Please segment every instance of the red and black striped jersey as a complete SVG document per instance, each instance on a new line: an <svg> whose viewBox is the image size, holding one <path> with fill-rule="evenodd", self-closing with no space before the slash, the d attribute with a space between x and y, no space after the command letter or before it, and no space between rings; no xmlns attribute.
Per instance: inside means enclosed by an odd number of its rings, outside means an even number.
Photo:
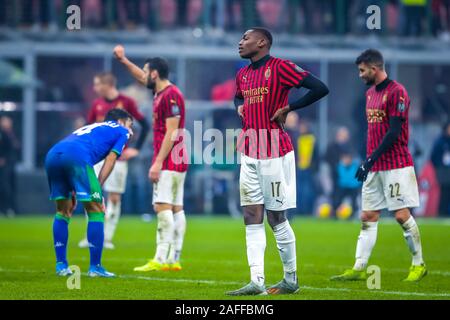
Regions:
<svg viewBox="0 0 450 320"><path fill-rule="evenodd" d="M383 82L368 89L366 93L366 113L368 125L367 146L367 157L369 157L379 146L390 127L389 121L390 117L402 117L403 121L400 135L391 147L378 158L371 170L372 171L383 171L413 166L413 160L408 148L409 132L409 127L408 116L410 105L410 99L404 86L397 82L386 78Z"/></svg>
<svg viewBox="0 0 450 320"><path fill-rule="evenodd" d="M239 70L236 77L236 97L244 99L242 123L242 131L238 137L237 146L237 150L252 158L263 159L280 157L293 150L293 147L289 136L285 130L276 122L270 120L277 110L288 105L288 94L290 89L294 87L300 87L303 80L309 73L290 61L277 58L268 55L258 61L247 66Z"/></svg>
<svg viewBox="0 0 450 320"><path fill-rule="evenodd" d="M88 113L87 120L88 123L103 122L107 113L114 108L119 108L124 110L128 112L135 120L139 121L144 119L144 115L140 112L134 99L123 94L119 94L116 98L112 100L108 100L104 98L99 98L94 101L91 106Z"/></svg>
<svg viewBox="0 0 450 320"><path fill-rule="evenodd" d="M135 120L140 121L145 118L143 114L139 111L136 101L132 98L126 95L120 93L116 98L112 100L108 100L102 97L95 99L90 108L88 112L87 121L89 124L97 122L103 122L108 112L113 109L116 108L122 109L128 112ZM126 161L119 158L118 161ZM127 148L128 144L124 147Z"/></svg>
<svg viewBox="0 0 450 320"><path fill-rule="evenodd" d="M161 91L155 94L153 104L153 145L154 151L152 163L154 162L160 150L166 131L166 119L172 117L179 117L180 119L178 131L176 137L174 137L175 141L171 151L164 161L162 166L162 170L167 170L172 171L183 172L187 171L188 161L183 135L185 126L185 105L184 98L180 90L174 85L169 85Z"/></svg>

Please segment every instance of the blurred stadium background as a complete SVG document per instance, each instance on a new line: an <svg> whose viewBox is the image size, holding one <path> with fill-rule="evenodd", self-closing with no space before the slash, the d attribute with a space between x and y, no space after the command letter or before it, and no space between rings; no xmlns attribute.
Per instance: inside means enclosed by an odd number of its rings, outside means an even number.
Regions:
<svg viewBox="0 0 450 320"><path fill-rule="evenodd" d="M89 107L95 97L92 87L92 78L98 72L111 71L118 77L120 89L135 98L147 118L151 118L151 96L149 91L139 87L112 56L112 47L118 43L124 44L131 59L142 65L145 58L158 55L168 59L171 67L171 80L179 86L187 100L187 128L192 131L194 119L203 121L203 128L239 128L241 124L232 104L235 72L244 62L238 57L237 44L243 32L253 25L265 26L274 32L273 55L290 59L314 73L328 84L331 94L318 104L290 117L287 125L296 146L299 190L296 215L327 214L330 208L322 205L327 202L336 209L344 201L338 197L341 187L338 166L357 164L365 154L365 114L364 97L365 87L359 79L353 59L368 46L379 49L384 53L390 77L404 83L411 97L411 147L419 180L422 206L415 211L418 216L449 216L450 162L450 76L450 0L242 0L82 0L78 1L50 0L0 0L0 131L12 142L10 149L0 145L0 212L10 215L51 213L55 210L48 198L48 189L43 164L46 153L55 142L83 124ZM239 215L238 165L190 165L186 184L185 207L188 213ZM152 153L150 134L141 155L130 163L127 191L122 202L125 214L151 213L151 186L146 176ZM366 26L366 7L374 4L381 7L382 30L368 30ZM73 4L81 7L81 30L68 31L66 25L66 8ZM201 157L201 150L194 150L192 158ZM299 90L292 93L292 98L303 93Z"/></svg>

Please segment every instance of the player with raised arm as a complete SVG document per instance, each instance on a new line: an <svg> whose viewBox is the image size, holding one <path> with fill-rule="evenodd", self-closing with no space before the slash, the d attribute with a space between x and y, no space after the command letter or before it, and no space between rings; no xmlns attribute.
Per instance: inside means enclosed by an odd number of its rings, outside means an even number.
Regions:
<svg viewBox="0 0 450 320"><path fill-rule="evenodd" d="M82 201L89 220L87 228L87 235L89 243L90 257L90 265L88 273L89 277L114 277L114 274L107 271L101 266L101 261L104 239L104 209L102 192L101 188L113 169L117 159L121 154L132 133L131 129L132 118L125 110L113 109L106 114L105 121L85 126L77 130L70 135L53 146L46 156L45 164L50 190L50 199L55 201L57 211L53 224L53 235L56 258L56 274L62 276L66 276L72 274L67 260L68 226L77 201ZM104 159L104 162L97 179L93 166Z"/></svg>
<svg viewBox="0 0 450 320"><path fill-rule="evenodd" d="M114 245L112 242L119 220L121 213L121 201L122 195L125 191L128 171L128 160L138 155L139 151L142 147L149 130L149 125L143 114L139 111L135 100L119 92L117 88L117 81L114 75L108 72L98 73L94 78L94 90L98 97L93 103L88 113L87 120L88 124L99 122L103 122L108 111L114 108L122 109L128 112L141 126L141 131L134 147L126 147L106 182L105 181L104 190L107 194L106 210L105 217L105 240L104 247L107 249L114 249ZM88 243L87 239L82 239L79 244L80 247L88 247ZM97 176L103 163L101 162L94 167Z"/></svg>
<svg viewBox="0 0 450 320"><path fill-rule="evenodd" d="M183 133L185 125L185 108L184 97L178 88L168 80L169 72L168 64L164 59L157 57L148 59L142 69L134 64L126 57L124 47L119 45L114 48L114 54L119 61L126 66L128 70L134 78L154 92L153 111L153 131L154 137L153 142L154 152L151 166L148 173L149 178L153 183L153 197L152 202L158 219L157 238L157 246L155 256L146 264L133 270L138 271L165 271L169 270L178 271L182 269L180 259L186 227L186 220L183 205L184 182L188 165L187 154L184 147Z"/></svg>
<svg viewBox="0 0 450 320"><path fill-rule="evenodd" d="M419 281L428 273L422 257L422 250L419 229L414 218L410 212L410 208L419 206L419 198L418 187L413 164L413 160L408 148L409 133L408 128L408 115L410 107L410 99L404 86L397 81L389 79L385 69L383 56L378 50L368 49L358 56L355 62L359 70L359 76L366 84L371 86L366 93L366 113L368 125L367 146L367 158L361 165L356 174L356 178L363 183L362 190L362 211L361 219L362 225L356 248L356 260L352 269L347 270L342 274L331 278L331 280L363 280L367 278L366 269L372 250L376 242L378 221L381 210L386 209L393 211L397 221L403 229L403 234L412 257L412 263L409 273L405 281L412 282Z"/></svg>
<svg viewBox="0 0 450 320"><path fill-rule="evenodd" d="M251 60L251 64L239 70L236 77L236 91L235 103L238 113L242 117L243 129L237 144L238 151L242 154L240 174L240 193L246 229L247 256L250 269L251 282L242 288L226 293L230 295L291 294L299 290L297 275L295 235L286 217L286 210L296 207L296 195L295 160L292 143L283 125L289 112L309 106L329 93L327 86L309 72L304 70L292 62L271 56L272 34L265 28L253 28L245 32L239 43L239 53L242 58ZM265 288L264 257L266 238L264 223L264 213L266 209L269 224L273 230L280 256L283 264L284 274L283 280L267 289ZM295 87L305 87L310 91L294 103L288 104L288 92Z"/></svg>

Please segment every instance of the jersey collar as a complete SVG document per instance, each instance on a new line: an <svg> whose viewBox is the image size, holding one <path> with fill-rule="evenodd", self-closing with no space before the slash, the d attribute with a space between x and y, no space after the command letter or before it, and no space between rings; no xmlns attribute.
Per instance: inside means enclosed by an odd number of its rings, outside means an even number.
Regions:
<svg viewBox="0 0 450 320"><path fill-rule="evenodd" d="M255 62L251 63L251 66L253 70L257 69L265 64L271 57L269 54L267 55Z"/></svg>
<svg viewBox="0 0 450 320"><path fill-rule="evenodd" d="M120 91L119 93L115 98L111 99L105 98L107 97L103 98L107 103L111 103L119 99L121 96Z"/></svg>
<svg viewBox="0 0 450 320"><path fill-rule="evenodd" d="M387 76L387 78L377 85L376 86L375 88L377 92L384 90L389 84L392 80L390 80Z"/></svg>
<svg viewBox="0 0 450 320"><path fill-rule="evenodd" d="M155 97L160 95L164 92L170 87L174 84L170 84L163 89L158 92L155 93Z"/></svg>

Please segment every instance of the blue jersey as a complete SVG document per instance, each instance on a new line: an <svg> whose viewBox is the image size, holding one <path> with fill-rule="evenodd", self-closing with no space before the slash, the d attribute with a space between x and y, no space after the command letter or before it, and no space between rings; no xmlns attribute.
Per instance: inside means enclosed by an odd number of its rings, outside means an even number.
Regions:
<svg viewBox="0 0 450 320"><path fill-rule="evenodd" d="M107 122L96 123L85 126L75 131L70 135L55 145L49 152L57 152L70 154L82 161L93 166L94 165L104 159L111 151L116 153L119 158L130 136L128 129L113 121L109 121Z"/></svg>

